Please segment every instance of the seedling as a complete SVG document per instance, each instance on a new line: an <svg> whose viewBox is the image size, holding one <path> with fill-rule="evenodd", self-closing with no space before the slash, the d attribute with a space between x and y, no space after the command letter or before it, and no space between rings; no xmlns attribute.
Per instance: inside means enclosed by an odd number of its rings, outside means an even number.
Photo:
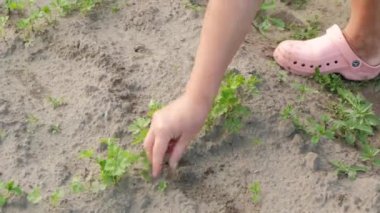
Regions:
<svg viewBox="0 0 380 213"><path fill-rule="evenodd" d="M101 2L101 0L80 0L78 3L80 11L83 13L87 13L91 11L95 6Z"/></svg>
<svg viewBox="0 0 380 213"><path fill-rule="evenodd" d="M367 170L367 168L366 167L354 166L350 166L342 162L338 161L332 161L330 162L336 169L337 175L346 175L349 179L354 180L356 179L358 173L361 172L366 172Z"/></svg>
<svg viewBox="0 0 380 213"><path fill-rule="evenodd" d="M297 83L293 83L295 84L292 84L292 87L298 91L299 91L300 95L299 94L298 99L302 101L304 99L305 95L313 93L316 93L317 91L311 88L304 84Z"/></svg>
<svg viewBox="0 0 380 213"><path fill-rule="evenodd" d="M25 0L5 0L5 6L8 11L8 15L9 14L14 11L22 12L30 3L34 3L34 1L32 0L29 1Z"/></svg>
<svg viewBox="0 0 380 213"><path fill-rule="evenodd" d="M3 38L5 35L5 28L9 18L8 16L0 16L0 38Z"/></svg>
<svg viewBox="0 0 380 213"><path fill-rule="evenodd" d="M183 0L183 4L185 5L185 8L190 9L196 12L200 12L204 11L205 7L195 2L193 1L195 0Z"/></svg>
<svg viewBox="0 0 380 213"><path fill-rule="evenodd" d="M58 189L54 191L51 195L49 199L50 200L50 204L53 206L57 206L61 201L64 196L64 191L62 189Z"/></svg>
<svg viewBox="0 0 380 213"><path fill-rule="evenodd" d="M118 183L121 178L128 170L132 165L138 161L139 156L123 149L112 142L108 142L107 145L108 153L106 158L98 158L97 161L100 166L101 170L101 179L103 183L107 185L114 184Z"/></svg>
<svg viewBox="0 0 380 213"><path fill-rule="evenodd" d="M345 87L344 83L340 76L339 76L335 74L321 74L321 73L318 67L313 77L314 80L327 90L333 93L338 93L338 89L344 89Z"/></svg>
<svg viewBox="0 0 380 213"><path fill-rule="evenodd" d="M338 95L340 102L335 105L335 119L333 122L333 128L340 137L344 139L347 143L352 145L359 141L362 143L366 143L369 136L373 135L375 128L380 124L380 120L374 113L372 108L372 104L368 103L363 97L359 95L355 95L349 90L345 86L343 82L340 77L334 74L322 75L317 69L314 76L314 80L322 85L325 89Z"/></svg>
<svg viewBox="0 0 380 213"><path fill-rule="evenodd" d="M163 180L160 180L157 186L157 190L163 193L164 192L167 190L168 185L167 181Z"/></svg>
<svg viewBox="0 0 380 213"><path fill-rule="evenodd" d="M93 158L94 154L94 151L92 150L83 150L85 151L81 151L80 154L80 158L85 159L89 159Z"/></svg>
<svg viewBox="0 0 380 213"><path fill-rule="evenodd" d="M260 81L254 76L246 78L242 75L235 72L228 72L223 81L218 95L215 99L212 109L206 121L205 130L208 131L213 127L218 120L223 119L223 125L227 132L232 133L237 133L242 127L242 120L250 114L250 109L242 104L242 100L245 96L253 94L257 92L257 85Z"/></svg>
<svg viewBox="0 0 380 213"><path fill-rule="evenodd" d="M375 114L372 109L372 105L363 99L363 97L354 94L348 90L342 89L338 89L338 95L342 98L343 102L341 107L343 108L342 112L342 116L339 120L335 122L335 127L346 141L350 144L354 144L356 141L365 142L369 136L373 135L374 131L374 128L380 124L380 120Z"/></svg>
<svg viewBox="0 0 380 213"><path fill-rule="evenodd" d="M50 124L49 131L48 129L49 133L53 134L57 134L61 133L62 130L60 124L52 124L51 126Z"/></svg>
<svg viewBox="0 0 380 213"><path fill-rule="evenodd" d="M65 0L55 0L52 2L52 6L57 9L60 15L63 16L70 15L73 11L77 9L77 6L75 1Z"/></svg>
<svg viewBox="0 0 380 213"><path fill-rule="evenodd" d="M301 121L299 117L295 111L293 106L291 105L287 105L281 112L280 114L281 118L285 120L290 119L295 127L299 130L304 130L304 126Z"/></svg>
<svg viewBox="0 0 380 213"><path fill-rule="evenodd" d="M290 119L293 123L297 130L299 130L311 137L311 140L312 144L317 144L321 139L325 139L332 140L335 138L335 129L330 128L329 125L333 120L328 116L326 115L321 116L320 120L318 121L313 118L309 118L305 120L308 122L302 122L292 106L288 105L282 110L281 115L282 119Z"/></svg>
<svg viewBox="0 0 380 213"><path fill-rule="evenodd" d="M163 107L163 104L160 103L156 101L152 100L151 100L148 106L148 110L149 109L147 113L148 118L152 118L155 112L159 110Z"/></svg>
<svg viewBox="0 0 380 213"><path fill-rule="evenodd" d="M33 204L36 204L40 202L42 198L40 189L39 187L35 187L32 191L32 192L28 194L27 199L27 200Z"/></svg>
<svg viewBox="0 0 380 213"><path fill-rule="evenodd" d="M139 117L141 118L137 118L132 124L128 126L128 131L132 133L134 139L133 140L132 144L137 145L137 144L141 144L144 140L149 130L149 127L151 120L150 118L143 118Z"/></svg>
<svg viewBox="0 0 380 213"><path fill-rule="evenodd" d="M133 165L139 160L140 156L132 153L119 147L116 143L119 140L115 138L102 138L100 143L105 143L107 146L107 154L105 157L99 156L94 156L93 152L87 151L81 153L81 157L89 158L90 159L95 160L100 167L100 178L101 182L107 186L117 184L120 180L127 172L129 168Z"/></svg>
<svg viewBox="0 0 380 213"><path fill-rule="evenodd" d="M318 16L317 16L313 19L315 20L310 20L306 21L308 22L307 26L302 27L300 26L291 26L290 29L294 32L291 38L298 40L308 40L314 38L318 36L321 30L321 25L318 19Z"/></svg>
<svg viewBox="0 0 380 213"><path fill-rule="evenodd" d="M39 120L36 116L32 114L28 114L27 116L27 120L28 124L32 125L36 125L39 121Z"/></svg>
<svg viewBox="0 0 380 213"><path fill-rule="evenodd" d="M270 0L272 1L265 1L261 4L260 11L260 12L256 19L254 23L254 26L259 30L261 34L265 34L273 25L279 29L284 30L286 26L285 22L282 20L278 18L271 17L271 16L267 14L270 11L275 9L276 8L276 4L275 0Z"/></svg>
<svg viewBox="0 0 380 213"><path fill-rule="evenodd" d="M251 200L254 204L258 204L261 200L261 192L262 194L261 186L260 182L255 182L250 185L249 190L251 193Z"/></svg>
<svg viewBox="0 0 380 213"><path fill-rule="evenodd" d="M374 164L379 166L380 164L380 159L378 158L379 152L380 154L380 149L373 147L367 143L365 143L362 148L361 159L364 161L366 161L374 163Z"/></svg>
<svg viewBox="0 0 380 213"><path fill-rule="evenodd" d="M50 97L47 98L48 102L52 105L53 109L56 109L63 106L67 104L63 99L64 98L55 98L50 96Z"/></svg>
<svg viewBox="0 0 380 213"><path fill-rule="evenodd" d="M309 122L307 125L306 132L311 136L311 140L312 144L317 144L320 140L324 138L324 139L333 140L335 136L335 134L334 130L333 130L328 127L328 124L331 120L329 116L323 115L320 120L320 122L314 121L316 120L310 119L307 121Z"/></svg>
<svg viewBox="0 0 380 213"><path fill-rule="evenodd" d="M41 23L41 20L45 20L48 24L50 23L51 15L51 10L49 6L45 6L33 12L32 12L29 17L22 19L17 22L17 28L24 31L24 40L29 40L31 36L32 32L38 30L37 24Z"/></svg>
<svg viewBox="0 0 380 213"><path fill-rule="evenodd" d="M21 196L23 192L21 188L16 183L15 185L14 181L10 181L6 183L4 183L0 181L0 207L6 205L9 200L10 199L14 197Z"/></svg>
<svg viewBox="0 0 380 213"><path fill-rule="evenodd" d="M27 117L27 132L32 133L36 131L34 130L36 130L38 126L39 120L36 116L32 114L28 114Z"/></svg>
<svg viewBox="0 0 380 213"><path fill-rule="evenodd" d="M162 108L162 104L159 103L152 100L149 104L149 109L147 113L147 116L143 117L139 117L134 120L131 125L128 126L128 131L132 134L133 138L133 142L131 143L134 145L141 144L146 136L149 130L149 127L154 113L158 110Z"/></svg>
<svg viewBox="0 0 380 213"><path fill-rule="evenodd" d="M294 108L293 106L289 104L290 105L288 105L282 110L281 115L282 119L287 120L285 119L290 119L295 116Z"/></svg>
<svg viewBox="0 0 380 213"><path fill-rule="evenodd" d="M74 177L72 180L71 185L70 183L70 188L72 192L76 194L79 193L84 192L85 190L85 186L81 181L79 177Z"/></svg>

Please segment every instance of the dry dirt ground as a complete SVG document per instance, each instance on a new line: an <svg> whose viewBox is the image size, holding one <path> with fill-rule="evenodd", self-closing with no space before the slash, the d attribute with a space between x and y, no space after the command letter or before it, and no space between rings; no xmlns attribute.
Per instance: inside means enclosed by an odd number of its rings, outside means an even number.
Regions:
<svg viewBox="0 0 380 213"><path fill-rule="evenodd" d="M203 12L196 12L184 7L183 2L178 0L132 0L118 3L122 8L116 14L107 3L86 16L79 14L57 20L58 24L39 34L27 48L18 35L12 35L0 43L0 127L8 135L0 143L0 180L12 179L28 190L38 184L44 195L59 187L68 185L74 176L95 173L98 168L77 157L82 149L99 149L98 138L115 136L120 138L124 148L139 149L130 145L131 137L126 130L132 119L145 113L148 104L151 99L166 103L180 95L190 74L202 24ZM311 80L289 75L287 83L278 82L279 67L272 62L271 53L278 42L288 37L289 33L275 30L264 37L253 28L230 66L238 69L245 75L255 74L261 78L260 93L247 102L253 113L243 131L238 135L223 137L217 134L200 137L195 141L181 163L175 176L168 178L169 186L165 193L158 192L151 184L132 174L123 179L120 185L97 194L87 193L67 196L58 207L50 207L47 201L36 205L27 204L24 199L12 201L1 212L116 212L261 212L265 213L274 212L380 212L380 174L375 170L362 174L354 181L338 177L328 161L339 160L349 163L360 163L358 151L339 142L323 142L315 146L310 145L309 139L298 134L289 122L280 120L280 110L289 103L297 104L306 114L319 115L325 108L325 103L332 97L323 91L307 96L301 103L298 99L299 94L291 87L291 82L301 82L313 87L318 88ZM349 16L349 1L329 0L324 1L310 0L305 10L296 10L280 3L278 10L286 11L297 20L304 22L318 14L324 30L335 23L343 27ZM248 186L258 180L262 187L262 201L256 205L252 203ZM48 96L63 97L67 105L54 110L46 100ZM61 134L53 135L48 132L50 124L61 124L62 130ZM28 115L34 115L39 121L33 125L27 121ZM259 139L261 144L252 144L253 139Z"/></svg>

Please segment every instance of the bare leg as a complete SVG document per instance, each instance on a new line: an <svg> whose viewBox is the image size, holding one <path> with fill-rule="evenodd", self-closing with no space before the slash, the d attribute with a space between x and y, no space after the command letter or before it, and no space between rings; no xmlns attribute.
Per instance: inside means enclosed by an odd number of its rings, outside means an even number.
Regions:
<svg viewBox="0 0 380 213"><path fill-rule="evenodd" d="M347 26L344 31L344 34L349 44L356 54L369 64L372 65L380 65L380 0L352 0L351 7L351 17L349 22Z"/></svg>

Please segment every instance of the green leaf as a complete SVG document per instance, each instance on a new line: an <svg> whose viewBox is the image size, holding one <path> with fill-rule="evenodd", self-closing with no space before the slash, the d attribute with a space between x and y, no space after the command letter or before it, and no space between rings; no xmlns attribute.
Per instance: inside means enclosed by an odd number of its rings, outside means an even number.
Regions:
<svg viewBox="0 0 380 213"><path fill-rule="evenodd" d="M80 193L85 191L85 188L83 184L78 177L74 177L70 185L71 191L74 193Z"/></svg>
<svg viewBox="0 0 380 213"><path fill-rule="evenodd" d="M147 127L146 129L142 129L137 136L136 134L132 142L133 145L137 145L143 143L146 136L147 136L149 130Z"/></svg>
<svg viewBox="0 0 380 213"><path fill-rule="evenodd" d="M154 113L162 108L163 106L162 104L153 100L151 100L148 107L149 109L148 113L147 114L148 117L151 118L152 118Z"/></svg>
<svg viewBox="0 0 380 213"><path fill-rule="evenodd" d="M286 25L284 21L278 18L270 18L271 23L278 28L282 30L284 30L286 27Z"/></svg>
<svg viewBox="0 0 380 213"><path fill-rule="evenodd" d="M49 6L45 6L41 8L41 11L44 13L49 15L50 13L51 15L51 10Z"/></svg>
<svg viewBox="0 0 380 213"><path fill-rule="evenodd" d="M269 19L267 18L260 24L259 25L259 29L261 33L267 32L271 27L272 25Z"/></svg>
<svg viewBox="0 0 380 213"><path fill-rule="evenodd" d="M311 143L313 144L317 144L320 140L320 137L318 136L313 136L311 139Z"/></svg>
<svg viewBox="0 0 380 213"><path fill-rule="evenodd" d="M3 207L7 202L9 200L5 197L1 195L0 196L0 207Z"/></svg>
<svg viewBox="0 0 380 213"><path fill-rule="evenodd" d="M260 7L261 10L266 11L271 10L276 8L276 4L274 0L273 0L269 2L263 2Z"/></svg>
<svg viewBox="0 0 380 213"><path fill-rule="evenodd" d="M163 192L165 192L168 186L168 185L167 181L163 180L160 180L157 186L158 191Z"/></svg>
<svg viewBox="0 0 380 213"><path fill-rule="evenodd" d="M376 166L380 166L380 159L375 159L373 162L375 165Z"/></svg>
<svg viewBox="0 0 380 213"><path fill-rule="evenodd" d="M254 182L254 183L250 185L249 189L252 195L251 194L251 199L254 204L258 204L260 202L261 198L261 186L260 182Z"/></svg>
<svg viewBox="0 0 380 213"><path fill-rule="evenodd" d="M146 128L148 128L151 121L149 118L136 118L138 119L134 120L132 124L128 126L128 131L132 133L133 135L137 135L140 134L140 131Z"/></svg>
<svg viewBox="0 0 380 213"><path fill-rule="evenodd" d="M30 202L34 204L36 204L40 202L42 198L41 195L41 193L40 188L36 187L32 190L32 192L28 194L27 199Z"/></svg>
<svg viewBox="0 0 380 213"><path fill-rule="evenodd" d="M16 25L17 27L18 28L22 30L27 28L30 24L29 19L20 19L22 20L18 21Z"/></svg>
<svg viewBox="0 0 380 213"><path fill-rule="evenodd" d="M373 135L373 131L372 127L366 125L360 124L356 124L354 127L357 129L362 131L366 133L366 134Z"/></svg>
<svg viewBox="0 0 380 213"><path fill-rule="evenodd" d="M53 206L57 206L61 201L64 196L64 191L61 189L56 189L58 190L54 191L50 197L50 202Z"/></svg>
<svg viewBox="0 0 380 213"><path fill-rule="evenodd" d="M89 158L87 159L93 158L94 154L94 151L92 150L83 150L85 151L81 151L80 154L80 158L84 158L82 159Z"/></svg>
<svg viewBox="0 0 380 213"><path fill-rule="evenodd" d="M99 139L100 143L106 144L115 143L116 143L120 140L117 138L101 138Z"/></svg>
<svg viewBox="0 0 380 213"><path fill-rule="evenodd" d="M6 189L7 189L9 193L19 196L22 194L22 191L20 187L13 182L15 181L9 181L6 185Z"/></svg>

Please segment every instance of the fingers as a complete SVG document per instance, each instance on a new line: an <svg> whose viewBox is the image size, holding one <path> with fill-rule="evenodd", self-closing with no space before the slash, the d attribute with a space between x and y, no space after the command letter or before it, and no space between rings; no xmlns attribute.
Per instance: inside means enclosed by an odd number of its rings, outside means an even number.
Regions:
<svg viewBox="0 0 380 213"><path fill-rule="evenodd" d="M144 148L146 152L148 158L151 163L152 161L152 156L153 152L152 154L154 143L154 134L152 130L150 129L144 141Z"/></svg>
<svg viewBox="0 0 380 213"><path fill-rule="evenodd" d="M172 169L176 169L177 166L179 161L186 150L187 146L187 139L181 138L179 140L174 147L173 152L172 152L169 160L169 164Z"/></svg>
<svg viewBox="0 0 380 213"><path fill-rule="evenodd" d="M164 159L166 152L170 139L171 138L166 135L168 134L158 134L154 140L153 152L152 161L152 174L155 179L160 173L162 168L162 167Z"/></svg>

